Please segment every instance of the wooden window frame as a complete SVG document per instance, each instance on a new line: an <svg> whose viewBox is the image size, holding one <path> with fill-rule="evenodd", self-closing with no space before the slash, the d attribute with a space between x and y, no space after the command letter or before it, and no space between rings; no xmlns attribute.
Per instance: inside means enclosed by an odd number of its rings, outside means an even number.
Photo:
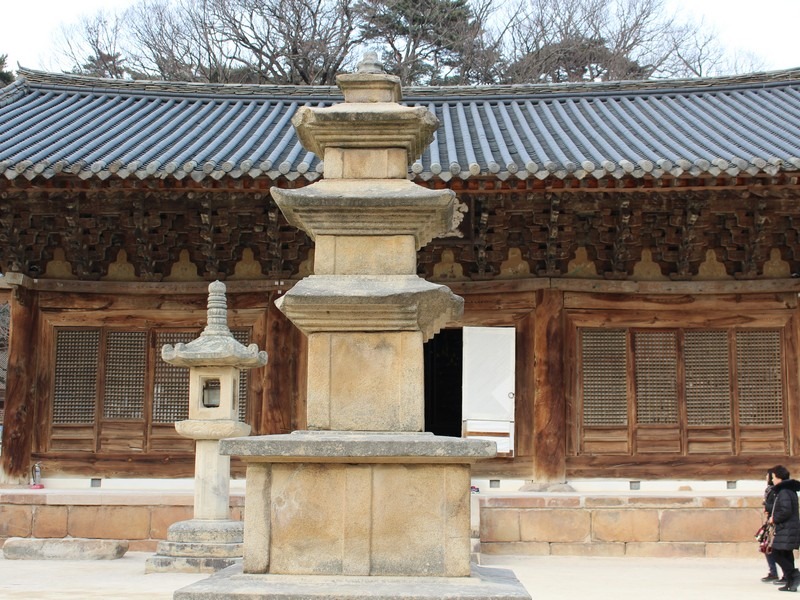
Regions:
<svg viewBox="0 0 800 600"><path fill-rule="evenodd" d="M57 337L60 331L95 331L99 333L97 357L98 365L95 395L94 418L91 424L57 424L53 422L53 416L56 381L54 375L49 382L47 400L48 429L44 438L43 453L55 453L72 452L98 454L128 454L137 455L167 452L193 454L194 442L177 434L174 428L174 422L163 422L156 420L153 411L155 391L155 369L160 353L157 342L158 334L165 332L187 332L193 340L203 329L196 327L167 327L150 324L135 327L96 325L74 326L67 324L52 324L49 328L50 343L49 364L56 365ZM145 337L143 414L141 418L106 418L103 404L108 363L106 354L108 334L116 332L142 332ZM247 420L253 412L249 399L251 386L246 385L245 389L240 389L245 395L239 399L245 404L244 415ZM252 339L254 332L252 326L233 327L234 334L247 330L247 337ZM188 380L187 376L187 415L188 419ZM140 447L133 445L141 439Z"/></svg>
<svg viewBox="0 0 800 600"><path fill-rule="evenodd" d="M752 476L751 470L768 463L774 464L796 455L800 446L800 420L798 413L798 374L791 371L798 363L797 323L794 310L762 310L744 315L738 312L712 314L704 311L635 310L598 310L569 308L565 313L566 330L565 347L565 381L567 432L566 449L566 472L569 477L621 477L644 478L678 477L692 479L713 477L735 479ZM675 329L690 330L705 329L726 329L729 341L735 330L762 329L779 329L782 357L781 373L783 384L783 435L785 453L765 446L763 452L741 453L740 447L742 437L737 417L734 453L726 454L716 452L689 454L683 452L687 442L681 439L681 453L655 452L645 455L634 453L629 434L618 442L618 453L582 453L580 358L580 328L623 328L629 330ZM685 395L682 389L679 406L683 406L682 431L686 430ZM735 369L731 368L731 385L735 385ZM732 406L733 415L738 414L738 406ZM681 373L681 386L685 379ZM635 392L631 388L628 398ZM681 369L683 361L681 348Z"/></svg>

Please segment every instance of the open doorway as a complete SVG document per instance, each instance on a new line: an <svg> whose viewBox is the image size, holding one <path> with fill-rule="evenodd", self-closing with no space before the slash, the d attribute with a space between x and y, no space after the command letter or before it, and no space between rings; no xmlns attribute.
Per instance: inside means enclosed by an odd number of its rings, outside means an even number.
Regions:
<svg viewBox="0 0 800 600"><path fill-rule="evenodd" d="M425 344L425 430L438 435L487 439L496 442L499 456L514 456L515 390L515 330L511 327L465 327L461 329L445 329Z"/></svg>
<svg viewBox="0 0 800 600"><path fill-rule="evenodd" d="M437 435L461 437L462 407L462 395L463 335L461 329L443 329L424 345L425 391L425 430Z"/></svg>

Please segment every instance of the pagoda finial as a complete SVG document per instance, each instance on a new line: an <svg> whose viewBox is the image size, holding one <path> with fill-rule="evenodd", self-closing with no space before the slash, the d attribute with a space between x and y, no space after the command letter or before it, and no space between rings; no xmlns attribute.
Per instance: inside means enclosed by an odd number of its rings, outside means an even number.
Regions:
<svg viewBox="0 0 800 600"><path fill-rule="evenodd" d="M218 280L209 284L208 289L209 293L207 303L207 324L201 336L217 336L222 335L227 336L231 336L227 321L227 307L226 288L225 284Z"/></svg>
<svg viewBox="0 0 800 600"><path fill-rule="evenodd" d="M369 51L364 54L361 61L357 64L356 72L360 74L385 74L383 66L379 61L377 52Z"/></svg>

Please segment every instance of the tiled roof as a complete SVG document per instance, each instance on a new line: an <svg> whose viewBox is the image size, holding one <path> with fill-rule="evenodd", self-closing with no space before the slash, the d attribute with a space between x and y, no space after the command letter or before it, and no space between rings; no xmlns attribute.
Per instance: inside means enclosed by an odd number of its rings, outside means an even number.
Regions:
<svg viewBox="0 0 800 600"><path fill-rule="evenodd" d="M435 141L410 170L424 179L493 175L503 178L662 176L778 173L782 171L800 171L800 73L800 69L726 78L552 85L404 88L404 103L429 107L441 121ZM320 159L300 146L290 121L299 105L322 106L341 101L341 93L333 87L229 85L107 80L22 70L18 80L0 91L0 173L9 179L71 173L80 177L203 178L276 176L314 180L323 172Z"/></svg>

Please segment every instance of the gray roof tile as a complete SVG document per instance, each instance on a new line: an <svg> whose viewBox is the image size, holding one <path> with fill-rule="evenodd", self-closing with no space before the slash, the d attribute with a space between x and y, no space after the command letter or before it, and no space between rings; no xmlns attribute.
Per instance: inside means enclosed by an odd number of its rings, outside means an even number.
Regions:
<svg viewBox="0 0 800 600"><path fill-rule="evenodd" d="M662 176L777 173L800 170L800 69L727 78L587 84L404 88L405 103L423 105L436 114L441 124L432 144L410 169L424 179L495 175L501 178ZM108 80L23 70L18 80L0 91L0 173L8 179L72 173L82 178L135 177L141 178L274 177L317 179L323 170L319 158L302 148L289 121L300 105L325 106L343 99L334 87L230 85Z"/></svg>

